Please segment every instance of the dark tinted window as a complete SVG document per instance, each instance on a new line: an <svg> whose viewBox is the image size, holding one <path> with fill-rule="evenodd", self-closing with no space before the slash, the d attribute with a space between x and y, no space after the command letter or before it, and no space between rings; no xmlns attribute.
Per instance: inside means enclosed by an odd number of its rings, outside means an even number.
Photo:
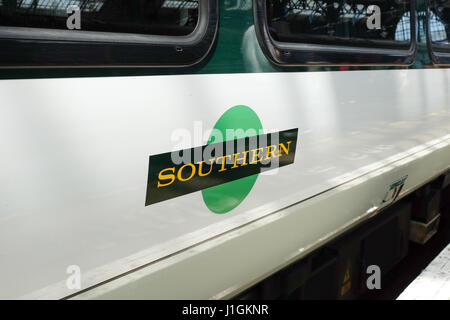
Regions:
<svg viewBox="0 0 450 320"><path fill-rule="evenodd" d="M430 0L430 12L428 24L429 30L430 39L433 44L438 44L448 45L450 42L450 0Z"/></svg>
<svg viewBox="0 0 450 320"><path fill-rule="evenodd" d="M66 29L66 21L69 15L66 10L70 6L75 5L80 9L81 17L81 30L111 32L178 36L190 34L197 25L198 15L198 0L0 0L0 26L33 27L37 28Z"/></svg>
<svg viewBox="0 0 450 320"><path fill-rule="evenodd" d="M274 40L285 42L296 42L301 43L343 45L369 47L381 47L406 48L410 46L411 40L410 12L411 6L410 0L353 0L347 1L339 0L333 1L325 0L321 1L313 0L267 0L267 8L266 8L269 31ZM378 6L380 14L380 24L370 28L367 24L368 17L375 15L373 9L368 11L368 7L374 5Z"/></svg>

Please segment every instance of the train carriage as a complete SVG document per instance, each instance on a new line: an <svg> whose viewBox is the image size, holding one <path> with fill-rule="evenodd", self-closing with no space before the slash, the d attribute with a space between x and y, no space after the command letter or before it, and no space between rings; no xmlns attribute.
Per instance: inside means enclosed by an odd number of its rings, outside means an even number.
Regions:
<svg viewBox="0 0 450 320"><path fill-rule="evenodd" d="M444 0L292 0L141 0L0 0L0 299L102 299L355 298L363 292L367 267L376 265L384 274L406 255L411 234L412 225L427 228L419 241L426 241L446 210L450 180L450 4Z"/></svg>

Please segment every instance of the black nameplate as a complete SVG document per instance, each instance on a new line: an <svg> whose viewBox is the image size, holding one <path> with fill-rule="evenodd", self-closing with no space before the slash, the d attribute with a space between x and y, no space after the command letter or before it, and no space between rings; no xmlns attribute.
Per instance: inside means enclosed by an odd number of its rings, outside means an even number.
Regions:
<svg viewBox="0 0 450 320"><path fill-rule="evenodd" d="M294 161L297 142L298 129L292 129L283 131L209 144L203 146L159 154L150 156L146 200L146 206L152 204L246 177L266 171L292 164Z"/></svg>

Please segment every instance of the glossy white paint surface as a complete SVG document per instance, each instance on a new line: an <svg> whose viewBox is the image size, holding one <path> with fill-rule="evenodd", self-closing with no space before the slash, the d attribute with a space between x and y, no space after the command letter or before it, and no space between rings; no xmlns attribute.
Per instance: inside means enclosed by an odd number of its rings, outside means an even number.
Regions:
<svg viewBox="0 0 450 320"><path fill-rule="evenodd" d="M391 163L338 187L318 195L313 198L274 213L177 254L161 260L73 297L75 299L181 299L230 298L273 273L313 251L340 234L364 221L372 216L374 199L381 197L392 177L414 172L400 195L402 197L412 191L413 187L429 181L430 173L441 172L450 157L450 140L448 135L445 139ZM338 220L344 222L340 227L333 229ZM359 212L353 219L345 221L351 214Z"/></svg>
<svg viewBox="0 0 450 320"><path fill-rule="evenodd" d="M0 262L0 298L59 298L75 293L65 286L68 265L79 265L82 271L82 288L86 288L189 247L322 192L363 176L365 180L378 169L384 168L383 178L368 192L361 193L358 203L327 207L326 200L321 214L304 209L296 217L296 232L290 235L298 248L307 248L331 232L339 230L361 215L362 211L380 203L390 183L408 173L407 189L450 166L448 143L450 131L450 73L445 69L413 70L210 75L161 76L126 78L50 79L44 80L0 80ZM235 210L223 215L215 215L207 209L199 192L149 206L144 207L149 155L178 149L179 143L170 139L174 131L181 128L193 131L195 121L202 121L204 130L210 129L227 108L241 104L249 106L258 114L265 129L281 130L299 127L299 137L295 163L280 169L277 174L261 175L247 198ZM214 296L235 285L244 286L239 271L230 272L227 282L206 287L188 288L194 297ZM160 275L158 286L142 291L152 297L176 297L173 281ZM268 228L267 236L270 245L285 255L288 251L276 230ZM408 163L414 159L433 156L433 168L416 166L410 172ZM269 255L260 272L284 263L279 257ZM227 256L223 258L223 273L233 256ZM190 274L185 268L176 273L181 277ZM389 168L392 163L400 164L400 171ZM342 187L357 192L350 182ZM438 151L447 158L435 158ZM205 144L206 140L185 147ZM316 197L301 204L316 202ZM202 262L201 266L208 269L208 262ZM164 263L158 263L156 268L164 268ZM261 243L262 251L268 243Z"/></svg>

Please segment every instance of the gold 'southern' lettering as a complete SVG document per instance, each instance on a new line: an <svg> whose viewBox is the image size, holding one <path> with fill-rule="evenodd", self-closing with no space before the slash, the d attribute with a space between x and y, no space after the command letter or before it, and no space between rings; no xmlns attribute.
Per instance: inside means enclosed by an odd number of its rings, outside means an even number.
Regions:
<svg viewBox="0 0 450 320"><path fill-rule="evenodd" d="M204 160L200 162L196 163L199 165L198 171L198 175L201 177L209 175L211 173L213 166L213 165L215 158L211 158L213 159L210 159L210 168L208 172L207 173L203 173L202 170L203 163L205 162Z"/></svg>
<svg viewBox="0 0 450 320"><path fill-rule="evenodd" d="M174 171L175 173L175 167L171 167L173 168L168 168L161 170L159 174L158 175L158 179L161 180L170 180L170 182L165 183L161 183L159 180L157 183L157 188L167 186L171 184L175 181L175 176ZM172 173L163 174L167 171L172 172Z"/></svg>
<svg viewBox="0 0 450 320"><path fill-rule="evenodd" d="M241 158L238 158L238 154L242 154L241 153L237 153L233 154L234 158L234 165L230 168L233 169L238 167L237 161L243 161L243 163L239 165L242 166L244 166L248 164L247 161L247 154L249 153L248 149L247 151L241 152L245 155Z"/></svg>
<svg viewBox="0 0 450 320"><path fill-rule="evenodd" d="M196 168L194 164L189 163L184 165L178 170L177 176L178 180L183 181L183 182L186 181L190 180L195 174L196 172ZM183 178L182 176L182 172L184 168L188 167L188 166L192 168L191 170L191 174L186 178Z"/></svg>
<svg viewBox="0 0 450 320"><path fill-rule="evenodd" d="M275 145L270 145L265 148L267 148L267 152L265 160L267 160L272 157L275 158L279 157L279 154L275 153L277 152L277 146ZM273 149L273 150L270 149L274 148Z"/></svg>
<svg viewBox="0 0 450 320"><path fill-rule="evenodd" d="M282 142L281 144L280 142L279 147L280 147L279 150L279 156L282 156L283 150L287 156L289 153L290 143L291 145L292 141L289 141L285 143L287 143L287 149Z"/></svg>
<svg viewBox="0 0 450 320"><path fill-rule="evenodd" d="M226 171L225 166L226 161L225 160L226 158L230 158L231 160L231 155L226 155L221 157L215 158L217 159L222 159L221 165L221 169L217 171L219 172ZM216 160L216 163L220 163L218 162L220 161Z"/></svg>
<svg viewBox="0 0 450 320"><path fill-rule="evenodd" d="M261 161L262 159L260 158L261 156L260 152L263 151L264 148L255 148L257 149L253 149L249 151L253 152L252 159L252 161L250 161L250 164L256 163ZM256 157L257 159L257 160L255 159Z"/></svg>

